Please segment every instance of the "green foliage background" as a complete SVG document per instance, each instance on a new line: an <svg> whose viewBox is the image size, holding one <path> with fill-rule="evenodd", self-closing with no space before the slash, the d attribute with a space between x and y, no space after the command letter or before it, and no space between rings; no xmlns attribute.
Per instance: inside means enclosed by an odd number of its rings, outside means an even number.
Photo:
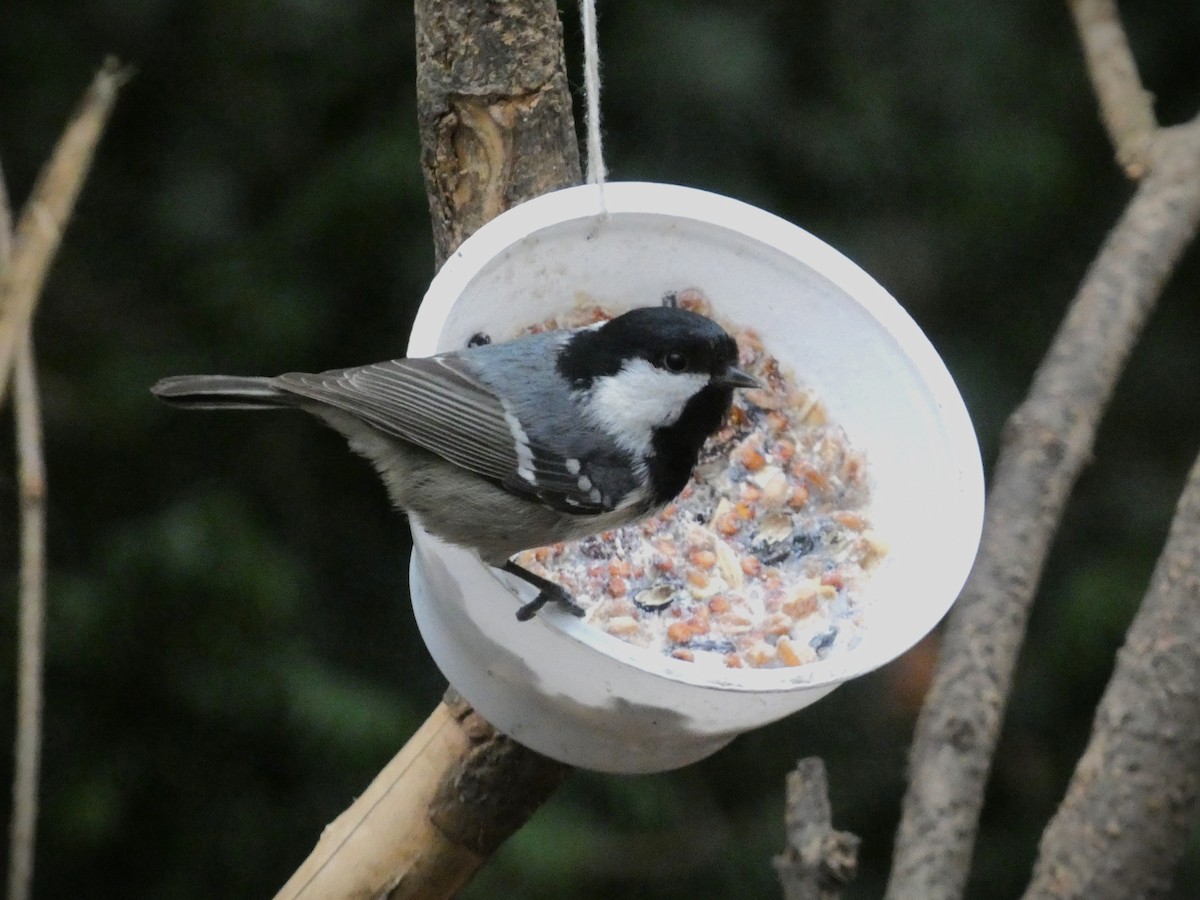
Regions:
<svg viewBox="0 0 1200 900"><path fill-rule="evenodd" d="M108 51L134 66L41 305L36 331L45 397L52 557L44 790L36 889L38 897L261 898L279 886L319 835L437 703L444 685L417 636L406 598L407 533L366 465L348 456L340 439L300 416L181 416L153 404L146 388L160 376L187 371L265 372L336 367L397 355L433 266L415 123L412 9L374 0L8 0L0 11L0 155L14 200L21 202L88 79ZM900 299L940 348L968 400L989 463L1004 419L1021 397L1086 266L1132 190L1112 164L1064 4L863 0L743 3L646 0L600 6L607 154L614 178L680 182L744 198L806 227L856 259ZM742 738L707 762L676 773L627 779L579 773L502 852L467 892L473 898L715 898L778 895L768 858L782 846L782 779L798 756L826 757L838 824L864 837L862 878L849 897L878 896L885 876L926 653L919 651L788 720ZM1135 354L1068 514L1037 604L990 790L969 896L1015 897L1090 726L1090 715L1160 546L1183 475L1200 446L1200 267L1189 254ZM1125 9L1136 53L1165 123L1191 117L1198 106L1200 5L1179 0ZM12 449L4 442L0 478L0 746L11 740L16 525ZM1176 896L1195 897L1200 855L1192 848ZM579 73L577 13L564 7L572 71Z"/></svg>

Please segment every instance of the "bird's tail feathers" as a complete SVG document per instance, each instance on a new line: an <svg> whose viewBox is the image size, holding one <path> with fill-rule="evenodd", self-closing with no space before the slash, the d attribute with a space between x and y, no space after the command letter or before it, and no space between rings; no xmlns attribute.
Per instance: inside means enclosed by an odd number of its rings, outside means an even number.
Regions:
<svg viewBox="0 0 1200 900"><path fill-rule="evenodd" d="M151 392L160 399L174 406L198 409L262 409L294 406L297 398L272 387L270 378L214 375L188 375L171 377L161 380L151 388Z"/></svg>

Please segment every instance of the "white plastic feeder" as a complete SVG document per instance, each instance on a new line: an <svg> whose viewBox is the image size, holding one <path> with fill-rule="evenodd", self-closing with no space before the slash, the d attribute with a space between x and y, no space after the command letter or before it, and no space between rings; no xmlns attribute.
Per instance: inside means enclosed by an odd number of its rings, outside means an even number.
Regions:
<svg viewBox="0 0 1200 900"><path fill-rule="evenodd" d="M866 612L863 638L855 648L805 666L762 670L722 668L678 660L622 642L550 605L529 622L517 622L515 610L534 596L533 589L413 526L412 597L418 626L436 663L453 687L496 727L534 750L575 766L620 773L656 772L685 765L709 756L739 734L805 708L845 681L878 668L910 648L933 628L955 600L975 556L982 524L983 482L978 445L963 402L941 359L911 318L882 287L841 254L799 227L742 202L694 189L660 184L608 183L602 196L595 185L567 189L523 203L487 224L461 246L433 280L417 316L407 352L414 357L463 347L477 331L501 341L585 299L615 311L659 303L666 292L698 288L723 318L758 330L768 349L820 395L832 420L844 426L851 444L866 454L873 492L869 511L874 529L891 547L860 597Z"/></svg>

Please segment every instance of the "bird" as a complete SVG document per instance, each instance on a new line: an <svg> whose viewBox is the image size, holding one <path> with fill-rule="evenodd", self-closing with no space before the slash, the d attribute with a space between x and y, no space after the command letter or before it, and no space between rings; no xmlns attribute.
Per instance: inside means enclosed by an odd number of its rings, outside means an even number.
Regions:
<svg viewBox="0 0 1200 900"><path fill-rule="evenodd" d="M704 442L719 429L729 413L734 389L761 387L758 381L739 367L735 339L713 319L669 303L663 305L639 307L581 329L529 333L495 344L479 334L464 349L316 373L287 373L275 377L191 375L163 378L150 389L159 400L181 408L254 410L292 408L310 413L347 437L351 449L373 463L395 505L432 535L475 552L483 562L523 579L539 590L536 598L521 605L516 617L525 622L551 601L579 616L584 613L565 589L510 559L523 550L584 537L647 519L672 501L687 485Z"/></svg>

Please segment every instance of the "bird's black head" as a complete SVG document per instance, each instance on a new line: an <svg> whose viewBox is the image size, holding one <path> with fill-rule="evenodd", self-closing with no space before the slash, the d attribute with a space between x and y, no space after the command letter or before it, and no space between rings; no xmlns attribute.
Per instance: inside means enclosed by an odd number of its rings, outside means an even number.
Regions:
<svg viewBox="0 0 1200 900"><path fill-rule="evenodd" d="M720 380L736 371L738 350L734 339L713 320L688 310L661 306L634 309L604 323L598 327L577 332L558 357L559 372L576 387L588 389L596 378L614 375L633 360L643 360L668 373L705 375ZM735 374L729 386L751 386Z"/></svg>
<svg viewBox="0 0 1200 900"><path fill-rule="evenodd" d="M650 307L632 310L593 329L576 332L564 346L558 360L559 372L581 393L590 419L647 467L652 503L663 504L675 497L687 483L702 445L720 426L730 407L734 387L757 387L757 382L736 367L738 352L735 340L711 319L686 310L668 307Z"/></svg>

